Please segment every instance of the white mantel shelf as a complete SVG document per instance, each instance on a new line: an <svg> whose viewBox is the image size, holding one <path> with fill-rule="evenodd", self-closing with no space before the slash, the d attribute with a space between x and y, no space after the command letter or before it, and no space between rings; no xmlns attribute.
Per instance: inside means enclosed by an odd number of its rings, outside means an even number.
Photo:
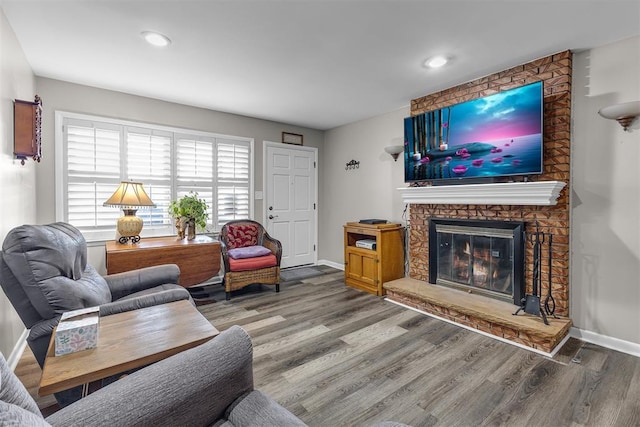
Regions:
<svg viewBox="0 0 640 427"><path fill-rule="evenodd" d="M565 182L555 181L537 181L535 182L516 182L483 184L451 185L416 187L404 187L398 189L402 196L404 204L460 204L501 205L532 205L547 206L556 205L560 192L565 186Z"/></svg>

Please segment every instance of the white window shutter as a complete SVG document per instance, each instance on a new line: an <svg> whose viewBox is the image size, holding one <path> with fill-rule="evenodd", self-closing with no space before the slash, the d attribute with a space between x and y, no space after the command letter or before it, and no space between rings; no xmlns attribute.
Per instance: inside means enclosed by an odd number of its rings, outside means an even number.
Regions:
<svg viewBox="0 0 640 427"><path fill-rule="evenodd" d="M62 194L56 195L64 207L64 220L79 228L85 236L89 235L88 241L114 238L116 219L122 215L121 209L102 206L124 179L141 182L157 208L140 208L135 214L143 219L145 224L143 233L173 234L172 220L167 213L170 202L193 191L210 206L210 227L216 229L229 220L248 218L250 211L249 189L251 176L251 142L245 138L224 137L197 131L187 131L158 126L63 112L62 128L63 142L63 165Z"/></svg>
<svg viewBox="0 0 640 427"><path fill-rule="evenodd" d="M67 221L81 229L112 227L120 214L119 210L101 206L113 193L120 182L120 148L121 132L116 128L96 123L81 121L70 121L65 128L67 153L66 159L68 184L66 193Z"/></svg>
<svg viewBox="0 0 640 427"><path fill-rule="evenodd" d="M226 140L220 140L217 145L217 223L218 227L231 220L249 218L249 202L250 148L249 143Z"/></svg>

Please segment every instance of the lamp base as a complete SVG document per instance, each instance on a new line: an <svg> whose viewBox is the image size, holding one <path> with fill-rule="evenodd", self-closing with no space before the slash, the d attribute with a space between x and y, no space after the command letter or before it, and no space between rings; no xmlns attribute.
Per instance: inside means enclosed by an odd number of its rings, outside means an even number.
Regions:
<svg viewBox="0 0 640 427"><path fill-rule="evenodd" d="M138 235L135 236L122 236L118 239L119 243L124 244L128 243L130 240L133 245L141 240L141 237Z"/></svg>
<svg viewBox="0 0 640 427"><path fill-rule="evenodd" d="M123 209L124 215L118 219L117 226L117 230L119 237L118 241L123 244L131 240L132 243L137 243L140 239L140 233L143 227L143 219L135 216L136 210L130 209Z"/></svg>

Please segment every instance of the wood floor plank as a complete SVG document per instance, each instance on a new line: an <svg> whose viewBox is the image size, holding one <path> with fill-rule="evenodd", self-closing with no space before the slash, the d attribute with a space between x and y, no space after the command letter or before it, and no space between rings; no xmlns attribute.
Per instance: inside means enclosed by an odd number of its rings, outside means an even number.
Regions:
<svg viewBox="0 0 640 427"><path fill-rule="evenodd" d="M216 319L218 323L222 325L229 324L234 324L240 320L261 314L255 310L233 310L235 311L230 311L226 313L222 316L216 315ZM203 314L207 317L206 313Z"/></svg>
<svg viewBox="0 0 640 427"><path fill-rule="evenodd" d="M564 371L562 365L541 357L536 365L511 393L507 395L507 399L501 402L488 418L484 420L485 425L504 424L529 425L545 425L541 419L550 408L556 400L548 398L552 396L562 396L563 376ZM551 412L556 416L556 412Z"/></svg>
<svg viewBox="0 0 640 427"><path fill-rule="evenodd" d="M381 421L380 414L389 414L394 420L406 422L408 413L425 412L417 406L415 398L423 390L427 389L422 381L429 379L430 375L424 375L432 366L425 362L425 357L420 357L417 350L415 360L405 357L405 366L409 369L403 370L396 370L390 369L387 375L380 375L374 374L370 376L370 381L362 388L366 390L368 409L361 410L359 417L353 420L357 422L362 416L370 422ZM339 402L331 403L324 409L329 413L333 411L335 406L341 407L345 405L352 406L358 404L353 401L359 398L361 391L355 390ZM412 404L405 408L404 402L408 395L412 396ZM396 340L404 339L406 335L404 335ZM380 367L383 374L385 369ZM442 366L438 370L443 371ZM409 411L405 414L405 409ZM432 351L427 353L431 355Z"/></svg>
<svg viewBox="0 0 640 427"><path fill-rule="evenodd" d="M640 396L640 364L636 363L634 368L634 372L630 379L630 383L629 388L626 392L621 406L616 424L622 426L640 426L640 401L637 396ZM597 398L592 400L598 405L603 405Z"/></svg>
<svg viewBox="0 0 640 427"><path fill-rule="evenodd" d="M323 325L319 325L311 328L306 328L297 333L290 335L279 340L273 340L261 345L254 347L254 357L259 357L277 350L287 351L293 347L301 344L306 340L320 335L330 331L330 329Z"/></svg>
<svg viewBox="0 0 640 427"><path fill-rule="evenodd" d="M397 326L389 326L378 329L376 334L369 334L370 340L357 346L349 345L342 349L321 356L311 361L292 369L283 372L282 375L289 381L293 383L305 380L320 372L325 371L329 366L337 364L371 350L391 339L407 332L406 330Z"/></svg>
<svg viewBox="0 0 640 427"><path fill-rule="evenodd" d="M303 282L308 284L319 285L325 284L337 280L341 281L344 279L344 275L343 271L338 273L328 274L322 276L318 276L313 278L304 279Z"/></svg>
<svg viewBox="0 0 640 427"><path fill-rule="evenodd" d="M422 363L423 358L433 347L422 340L414 340L402 345L394 340L385 345L383 349L372 354L364 354L357 360L359 363L350 368L348 376L335 375L322 389L310 396L302 402L303 406L311 412L325 406L331 406L334 401L342 399L354 390L365 386L380 377L385 382L395 382L405 371L411 376L415 375L415 371L411 369L412 363ZM406 369L394 364L388 364L387 360L401 358L405 360Z"/></svg>
<svg viewBox="0 0 640 427"><path fill-rule="evenodd" d="M453 391L457 396L455 400L449 404L441 406L438 411L429 412L443 425L477 425L483 421L504 396L504 391L497 385L487 381L481 381L479 382L461 383L459 387Z"/></svg>
<svg viewBox="0 0 640 427"><path fill-rule="evenodd" d="M570 337L562 348L554 355L553 360L566 365L572 362L573 359L581 348L584 343L580 340L574 337Z"/></svg>
<svg viewBox="0 0 640 427"><path fill-rule="evenodd" d="M385 334L385 331L393 329L397 327L405 333L406 329L399 327L397 323L401 323L407 320L419 316L419 314L406 311L389 317L364 328L358 330L345 335L341 337L342 340L351 345L356 345L367 346L373 341L380 339L380 336Z"/></svg>
<svg viewBox="0 0 640 427"><path fill-rule="evenodd" d="M581 409L579 420L583 423L592 421L601 425L615 425L625 406L632 412L638 412L638 405L640 405L640 396L635 395L635 402L628 400L629 393L638 390L637 383L633 389L631 382L635 375L638 368L636 361L621 353L605 349L588 343L582 348L581 352L590 352L590 356L599 355L593 359L605 361L601 365L597 363L598 369L588 371L591 375L587 374L586 379L582 393L576 395L572 400L578 400L577 404ZM587 367L593 367L593 363L587 363ZM583 357L584 362L587 357Z"/></svg>
<svg viewBox="0 0 640 427"><path fill-rule="evenodd" d="M248 332L250 332L265 328L266 327L279 324L282 322L286 321L286 319L280 315L276 315L278 316L273 316L269 317L246 324L242 327Z"/></svg>

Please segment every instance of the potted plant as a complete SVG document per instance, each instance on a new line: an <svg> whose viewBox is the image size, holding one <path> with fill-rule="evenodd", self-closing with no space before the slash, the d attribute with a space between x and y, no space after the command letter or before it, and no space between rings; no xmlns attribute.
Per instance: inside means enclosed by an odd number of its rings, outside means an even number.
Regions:
<svg viewBox="0 0 640 427"><path fill-rule="evenodd" d="M201 231L206 230L207 220L209 216L208 207L204 199L200 199L197 192L190 192L189 194L177 200L173 200L170 204L168 210L170 216L174 219L179 238L184 238L187 233L189 241L195 238L196 232L196 227Z"/></svg>

